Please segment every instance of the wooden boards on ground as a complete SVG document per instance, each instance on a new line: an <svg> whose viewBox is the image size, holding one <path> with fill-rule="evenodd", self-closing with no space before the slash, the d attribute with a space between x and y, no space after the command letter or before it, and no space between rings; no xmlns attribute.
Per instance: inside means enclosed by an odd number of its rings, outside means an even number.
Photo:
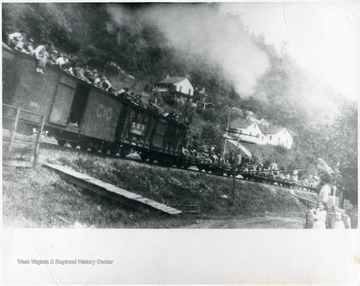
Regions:
<svg viewBox="0 0 360 286"><path fill-rule="evenodd" d="M111 184L102 181L62 166L51 164L43 164L47 167L55 171L65 178L69 181L79 186L90 190L102 195L114 197L129 204L134 206L136 205L141 206L162 212L171 215L177 215L182 213L182 211L160 203L137 194L128 191Z"/></svg>

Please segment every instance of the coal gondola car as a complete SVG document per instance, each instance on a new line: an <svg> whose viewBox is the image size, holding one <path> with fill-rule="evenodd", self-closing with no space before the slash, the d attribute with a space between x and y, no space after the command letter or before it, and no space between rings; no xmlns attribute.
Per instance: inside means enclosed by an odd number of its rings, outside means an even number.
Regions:
<svg viewBox="0 0 360 286"><path fill-rule="evenodd" d="M185 143L187 126L148 110L126 99L118 97L83 81L72 75L52 66L47 66L42 74L37 73L35 61L31 56L15 51L3 44L3 102L7 104L46 116L46 128L57 140L60 146L68 142L73 148L90 149L95 152L100 150L104 153L108 151L112 154L118 153L123 156L133 150L137 150L144 160L154 160L167 165L176 163L181 165L181 150ZM23 132L31 132L35 122L30 114L24 114L22 119L27 122L22 127ZM2 124L6 127L6 121Z"/></svg>

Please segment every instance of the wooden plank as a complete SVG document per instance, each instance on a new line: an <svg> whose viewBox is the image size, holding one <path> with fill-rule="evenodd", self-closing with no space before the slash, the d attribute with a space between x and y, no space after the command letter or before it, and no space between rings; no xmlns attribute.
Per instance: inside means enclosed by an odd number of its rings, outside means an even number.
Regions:
<svg viewBox="0 0 360 286"><path fill-rule="evenodd" d="M100 194L108 196L112 195L121 200L124 200L131 204L134 204L143 206L172 215L177 215L183 212L179 210L147 198L143 197L139 194L133 193L118 187L100 180L81 173L75 171L62 166L50 164L45 164L43 165L57 172L66 177L70 181L75 184Z"/></svg>
<svg viewBox="0 0 360 286"><path fill-rule="evenodd" d="M2 166L13 167L18 167L31 168L33 167L33 163L28 161L12 160L3 160Z"/></svg>

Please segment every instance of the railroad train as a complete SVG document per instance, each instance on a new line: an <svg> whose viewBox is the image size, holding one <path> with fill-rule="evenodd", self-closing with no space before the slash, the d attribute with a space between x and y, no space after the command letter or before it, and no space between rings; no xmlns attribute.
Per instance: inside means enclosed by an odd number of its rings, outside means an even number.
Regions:
<svg viewBox="0 0 360 286"><path fill-rule="evenodd" d="M90 149L95 152L100 150L105 153L109 151L112 155L119 154L124 157L132 150L139 151L143 160L157 160L160 164L167 165L177 164L181 167L181 151L185 144L187 129L186 124L180 123L173 119L165 117L153 111L144 108L125 98L119 98L103 90L85 82L57 67L51 66L46 66L42 75L36 72L36 63L33 57L23 53L12 50L3 43L3 103L46 116L45 126L49 133L57 139L59 145L69 144L75 149L78 145L82 150ZM26 122L29 130L34 122L32 115L24 113L21 119Z"/></svg>
<svg viewBox="0 0 360 286"><path fill-rule="evenodd" d="M201 171L210 172L217 175L240 176L246 180L276 184L286 187L303 187L294 183L262 176L255 172L241 172L220 160L213 160L209 154L198 153L190 154L185 147L188 125L177 121L173 118L163 116L151 109L148 109L125 98L116 96L82 80L54 66L46 66L43 74L36 73L36 61L29 55L13 50L3 43L3 103L45 116L45 126L50 135L56 138L59 145L69 143L72 148L79 147L84 150L107 153L124 157L132 151L138 152L142 160L151 162L155 161L159 164L165 166L175 166L185 168L195 166ZM37 124L38 117L30 113L22 113L22 122L26 122L22 128L28 133ZM3 123L6 129L7 122L4 118ZM310 187L306 189L313 191Z"/></svg>

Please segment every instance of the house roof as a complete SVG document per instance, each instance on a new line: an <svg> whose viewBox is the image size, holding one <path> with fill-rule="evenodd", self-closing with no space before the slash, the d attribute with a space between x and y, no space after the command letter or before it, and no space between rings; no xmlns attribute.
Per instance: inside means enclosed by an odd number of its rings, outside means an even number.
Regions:
<svg viewBox="0 0 360 286"><path fill-rule="evenodd" d="M188 78L185 77L168 77L163 80L158 83L169 84L175 84L180 82Z"/></svg>
<svg viewBox="0 0 360 286"><path fill-rule="evenodd" d="M264 129L264 133L267 134L276 134L281 131L285 129L287 130L292 137L297 136L297 132L296 134L294 131L287 129L289 128L283 127L282 127L274 125L270 125L269 127L263 128Z"/></svg>
<svg viewBox="0 0 360 286"><path fill-rule="evenodd" d="M262 128L264 129L264 133L267 134L276 134L281 131L285 129L285 127L282 127L274 125L270 125L267 127Z"/></svg>
<svg viewBox="0 0 360 286"><path fill-rule="evenodd" d="M251 122L247 120L241 118L237 118L239 119L233 120L230 124L230 128L246 128L255 123L253 122Z"/></svg>

